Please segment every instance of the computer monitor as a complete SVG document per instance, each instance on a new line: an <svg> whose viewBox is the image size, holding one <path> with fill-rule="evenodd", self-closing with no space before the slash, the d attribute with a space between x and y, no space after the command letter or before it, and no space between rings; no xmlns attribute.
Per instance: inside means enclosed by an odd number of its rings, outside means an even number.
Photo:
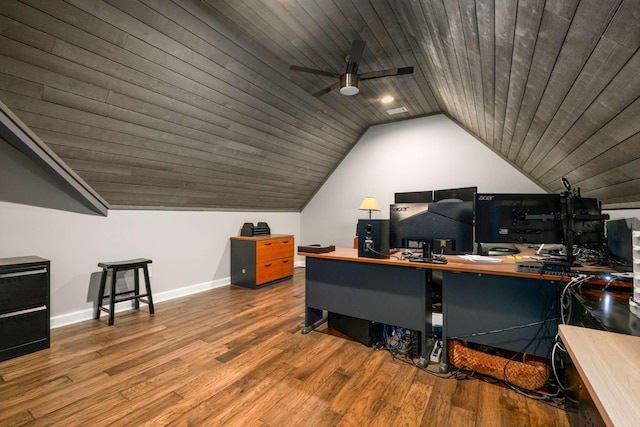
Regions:
<svg viewBox="0 0 640 427"><path fill-rule="evenodd" d="M632 232L635 230L640 230L640 220L637 218L626 218L624 219L610 220L606 222L606 232L607 254L609 258L614 264L615 270L630 272L633 270L633 251Z"/></svg>
<svg viewBox="0 0 640 427"><path fill-rule="evenodd" d="M545 243L562 244L564 240L561 213L561 196L556 194L477 194L475 205L475 240L479 243L525 243L540 244Z"/></svg>
<svg viewBox="0 0 640 427"><path fill-rule="evenodd" d="M434 252L439 252L440 243L445 242L447 246L446 253L471 253L473 249L473 201L445 201L429 203L398 203L390 205L390 247L397 249L422 249L422 242L428 242L433 245Z"/></svg>
<svg viewBox="0 0 640 427"><path fill-rule="evenodd" d="M438 190L434 190L433 195L433 200L438 202L451 199L455 199L463 201L469 201L473 202L475 198L477 191L477 187L465 187L463 188L448 189Z"/></svg>
<svg viewBox="0 0 640 427"><path fill-rule="evenodd" d="M433 196L433 191L429 191L407 192L394 193L394 203L429 203L434 201Z"/></svg>
<svg viewBox="0 0 640 427"><path fill-rule="evenodd" d="M477 187L462 187L464 188L459 188L435 190L412 192L405 192L395 193L394 202L397 203L426 203L437 202L452 199L463 201L474 201L477 191Z"/></svg>

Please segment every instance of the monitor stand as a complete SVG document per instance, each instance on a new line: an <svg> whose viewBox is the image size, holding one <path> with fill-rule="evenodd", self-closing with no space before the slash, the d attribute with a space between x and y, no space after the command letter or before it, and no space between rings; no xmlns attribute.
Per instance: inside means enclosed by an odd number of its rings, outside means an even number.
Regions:
<svg viewBox="0 0 640 427"><path fill-rule="evenodd" d="M549 257L548 260L553 261L559 263L564 263L573 267L579 267L583 265L576 261L572 255L569 261L567 254L565 246L560 244L542 244L538 250L536 251L536 255L543 257Z"/></svg>

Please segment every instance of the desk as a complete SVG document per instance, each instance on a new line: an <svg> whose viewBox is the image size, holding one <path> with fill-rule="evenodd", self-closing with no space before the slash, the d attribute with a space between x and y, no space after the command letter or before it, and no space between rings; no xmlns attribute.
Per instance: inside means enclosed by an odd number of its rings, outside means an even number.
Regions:
<svg viewBox="0 0 640 427"><path fill-rule="evenodd" d="M611 426L637 426L640 421L640 337L633 336L568 325L560 325L559 334L584 384L584 390L586 389L604 423Z"/></svg>
<svg viewBox="0 0 640 427"><path fill-rule="evenodd" d="M632 283L628 283L628 288L610 288L585 286L575 287L570 290L570 307L566 322L568 324L617 333L640 336L640 318L634 315L629 309L629 300L633 293Z"/></svg>
<svg viewBox="0 0 640 427"><path fill-rule="evenodd" d="M421 358L425 358L430 349L432 273L435 269L442 271L443 300L443 338L445 349L447 337L460 337L481 344L548 357L557 329L556 291L562 288L560 278L555 276L516 272L514 257L503 257L503 262L498 264L482 264L462 259L456 256L447 256L448 264L424 264L391 258L387 259L359 258L356 249L337 248L332 252L321 254L297 253L306 257L305 334L324 322L323 310L420 331L422 343ZM448 370L448 357L445 350L440 368L441 373ZM470 337L476 333L515 328L501 332ZM535 326L522 327L531 324Z"/></svg>
<svg viewBox="0 0 640 427"><path fill-rule="evenodd" d="M418 331L421 333L421 352L420 365L426 365L426 356L433 346L431 339L431 308L432 304L429 269L394 265L390 263L360 261L357 257L357 250L353 250L356 255L343 258L329 255L321 256L306 254L305 307L305 327L302 333L307 333L324 322L323 310Z"/></svg>

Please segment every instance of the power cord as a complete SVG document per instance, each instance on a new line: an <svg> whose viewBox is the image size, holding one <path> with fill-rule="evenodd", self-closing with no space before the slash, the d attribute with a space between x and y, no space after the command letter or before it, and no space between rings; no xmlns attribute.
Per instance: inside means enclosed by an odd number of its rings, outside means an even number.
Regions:
<svg viewBox="0 0 640 427"><path fill-rule="evenodd" d="M557 318L551 318L525 324L508 327L494 330L473 333L469 334L450 337L447 339L462 339L481 336L509 331L518 329L527 328L535 326L542 325L548 322L557 321Z"/></svg>
<svg viewBox="0 0 640 427"><path fill-rule="evenodd" d="M392 258L399 260L402 260L403 258L396 256L390 253L389 254L385 254L374 250L373 248L369 247L366 250L366 251L374 253L383 257L387 257Z"/></svg>
<svg viewBox="0 0 640 427"><path fill-rule="evenodd" d="M596 276L578 275L570 280L564 288L561 294L560 298L561 322L566 325L570 320L570 311L568 316L566 316L566 311L570 308L571 304L571 299L567 297L569 289L575 286L580 286L587 281L591 280Z"/></svg>

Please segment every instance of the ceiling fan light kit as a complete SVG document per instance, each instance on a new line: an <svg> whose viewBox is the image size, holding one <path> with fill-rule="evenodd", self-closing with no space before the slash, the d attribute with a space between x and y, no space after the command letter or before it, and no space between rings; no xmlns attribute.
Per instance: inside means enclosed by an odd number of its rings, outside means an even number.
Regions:
<svg viewBox="0 0 640 427"><path fill-rule="evenodd" d="M346 73L341 76L340 81L340 93L347 96L353 96L359 92L358 84L359 80L358 74Z"/></svg>
<svg viewBox="0 0 640 427"><path fill-rule="evenodd" d="M358 74L359 63L366 45L364 41L358 40L354 40L349 54L344 57L347 63L345 74L341 74L294 65L289 66L291 70L325 76L335 78L339 77L339 81L333 84L328 87L313 94L313 96L318 97L338 88L341 94L348 96L356 95L359 91L358 83L362 80L367 80L413 73L413 67L406 67L393 69L374 71Z"/></svg>

